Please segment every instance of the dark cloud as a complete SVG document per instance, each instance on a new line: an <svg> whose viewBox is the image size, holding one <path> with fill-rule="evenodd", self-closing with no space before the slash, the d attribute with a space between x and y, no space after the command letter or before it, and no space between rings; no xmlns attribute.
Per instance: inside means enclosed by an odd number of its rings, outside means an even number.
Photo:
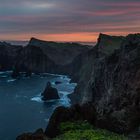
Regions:
<svg viewBox="0 0 140 140"><path fill-rule="evenodd" d="M120 34L124 34L130 32L140 32L140 18L139 20L140 14L140 2L137 0L97 0L29 0L21 0L23 1L15 0L0 0L0 31L1 33L0 38L3 34L6 40L6 35L11 34L15 34L23 36L23 34L29 35L32 34L36 34L36 33L49 35L50 34L61 34L82 33L88 33L109 32L113 33L119 32Z"/></svg>

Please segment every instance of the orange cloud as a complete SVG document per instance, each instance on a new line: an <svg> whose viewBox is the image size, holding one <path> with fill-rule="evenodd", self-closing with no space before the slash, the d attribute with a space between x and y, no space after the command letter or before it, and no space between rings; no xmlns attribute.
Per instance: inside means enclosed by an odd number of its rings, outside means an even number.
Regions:
<svg viewBox="0 0 140 140"><path fill-rule="evenodd" d="M6 35L0 35L1 40L5 40L6 37L6 40L28 40L32 37L33 37L44 40L51 41L82 41L93 42L97 40L98 34L99 33L92 33L94 34L90 33L70 33L66 34L18 34L10 35L12 34Z"/></svg>
<svg viewBox="0 0 140 140"><path fill-rule="evenodd" d="M44 40L49 41L64 41L69 42L74 41L74 42L78 41L76 42L80 41L83 42L81 41L86 42L96 42L98 38L99 34L98 32L90 33L86 32L88 33L78 33L62 34L47 34L49 35L45 34L19 34L11 35L11 34L4 36L5 35L0 35L1 40L5 40L5 38L7 38L6 40L20 40L25 41L23 40L28 40L32 37L33 37ZM136 33L134 32L123 32L117 31L119 32L115 31L117 32L103 32L104 34L113 35L119 36L122 35L124 36L130 33Z"/></svg>

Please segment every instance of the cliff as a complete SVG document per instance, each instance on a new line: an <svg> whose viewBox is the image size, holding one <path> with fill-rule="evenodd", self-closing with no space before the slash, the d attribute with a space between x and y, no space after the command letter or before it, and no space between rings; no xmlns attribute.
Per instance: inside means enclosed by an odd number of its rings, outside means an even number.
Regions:
<svg viewBox="0 0 140 140"><path fill-rule="evenodd" d="M32 38L29 43L20 54L20 55L16 64L14 68L14 73L23 71L28 72L33 72L38 73L45 72L59 74L63 74L72 75L76 70L77 72L77 66L76 66L73 65L73 60L80 54L89 50L89 47L87 46L75 43L63 43L49 42L40 40L33 38ZM77 65L78 65L79 62L77 62Z"/></svg>
<svg viewBox="0 0 140 140"><path fill-rule="evenodd" d="M100 38L96 47L92 51L88 52L88 58L85 62L81 72L78 84L71 98L74 103L79 103L82 105L75 105L68 109L64 108L58 108L54 113L51 118L48 126L46 130L46 134L51 137L53 132L53 136L58 133L58 129L57 129L61 122L65 122L67 120L71 121L78 120L87 120L92 124L97 127L103 128L119 133L130 133L135 130L140 126L140 34L131 34L124 38L123 38L118 47L111 53L107 54L103 51L99 49L100 47Z"/></svg>
<svg viewBox="0 0 140 140"><path fill-rule="evenodd" d="M22 49L22 46L11 45L11 44L4 42L0 42L0 71L11 70L12 70L13 65L14 65L19 53Z"/></svg>
<svg viewBox="0 0 140 140"><path fill-rule="evenodd" d="M119 49L124 39L124 37L120 36L111 36L103 34L100 34L98 39L97 43L94 48L93 48L87 52L83 54L78 56L79 61L81 61L81 67L75 77L72 77L72 80L78 82L78 84L75 90L74 94L70 95L70 99L71 98L73 103L83 103L87 102L92 101L91 92L92 92L88 86L91 85L91 81L90 80L93 73L95 69L98 66L98 62L103 60L103 59L111 54L118 49ZM98 73L99 72L95 73L98 74ZM96 65L97 63L97 66L94 65Z"/></svg>

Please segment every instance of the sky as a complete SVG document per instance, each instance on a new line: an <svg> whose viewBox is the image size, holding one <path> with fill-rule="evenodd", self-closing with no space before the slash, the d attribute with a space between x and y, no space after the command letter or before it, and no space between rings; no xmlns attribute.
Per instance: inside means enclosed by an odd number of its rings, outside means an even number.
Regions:
<svg viewBox="0 0 140 140"><path fill-rule="evenodd" d="M29 40L32 36L40 39L52 41L76 41L91 42L95 42L98 37L99 33L103 33L113 35L126 35L132 33L140 32L140 0L0 0L0 40Z"/></svg>

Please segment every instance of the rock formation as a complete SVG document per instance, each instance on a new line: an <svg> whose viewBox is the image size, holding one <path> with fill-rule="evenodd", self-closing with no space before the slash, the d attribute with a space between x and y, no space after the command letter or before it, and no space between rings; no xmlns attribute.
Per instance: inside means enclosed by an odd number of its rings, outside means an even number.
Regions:
<svg viewBox="0 0 140 140"><path fill-rule="evenodd" d="M52 86L50 82L48 82L46 86L45 90L42 94L43 98L42 96L42 100L46 101L47 100L57 99L61 98L59 97L57 89L53 87Z"/></svg>

